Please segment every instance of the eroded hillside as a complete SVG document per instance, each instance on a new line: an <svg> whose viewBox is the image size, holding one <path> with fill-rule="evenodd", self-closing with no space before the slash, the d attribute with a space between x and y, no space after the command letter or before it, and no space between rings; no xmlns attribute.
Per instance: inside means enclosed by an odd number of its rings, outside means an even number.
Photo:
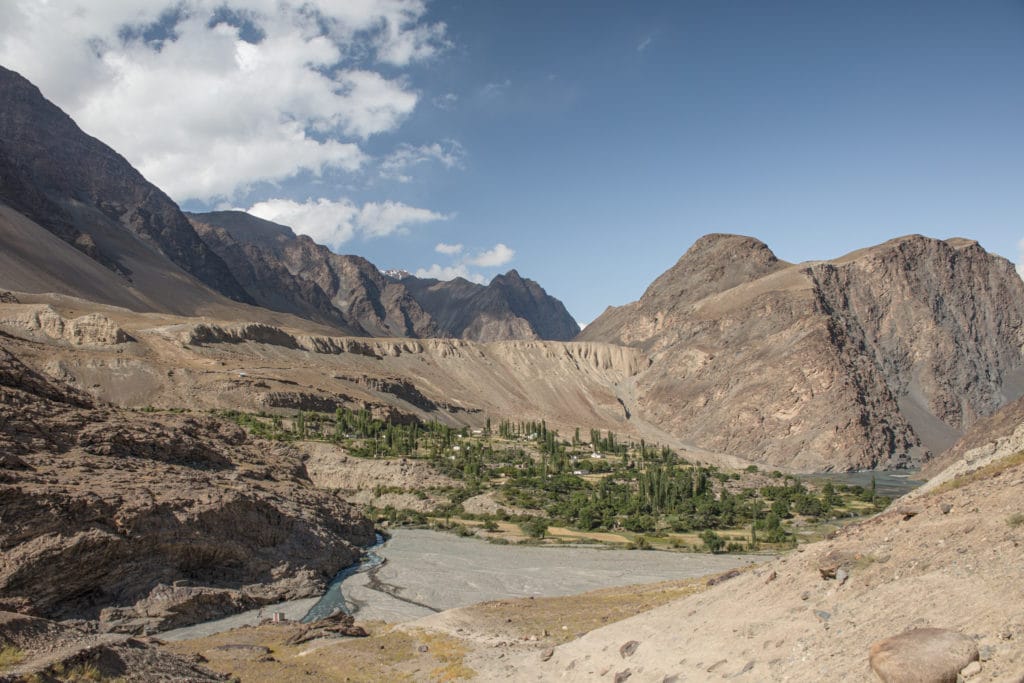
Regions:
<svg viewBox="0 0 1024 683"><path fill-rule="evenodd" d="M707 448L795 469L849 469L906 466L945 449L971 424L1022 393L1024 329L1024 286L1010 263L967 240L937 240L919 236L901 238L830 261L791 265L778 261L760 241L738 236L713 235L700 239L675 266L655 281L639 301L605 313L578 338L627 344L647 351L653 360L649 371L636 378L628 407L644 419Z"/></svg>
<svg viewBox="0 0 1024 683"><path fill-rule="evenodd" d="M372 524L337 495L313 487L299 453L290 447L253 440L235 425L204 416L165 414L155 417L96 404L88 395L34 372L6 349L0 349L0 497L3 522L0 526L0 609L53 618L98 619L101 629L131 633L192 623L281 600L318 594L333 574L359 557L359 547L373 540Z"/></svg>

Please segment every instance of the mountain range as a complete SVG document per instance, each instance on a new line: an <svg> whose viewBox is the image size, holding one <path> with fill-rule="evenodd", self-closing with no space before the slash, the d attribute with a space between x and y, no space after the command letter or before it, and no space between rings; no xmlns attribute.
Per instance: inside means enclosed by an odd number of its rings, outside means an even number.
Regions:
<svg viewBox="0 0 1024 683"><path fill-rule="evenodd" d="M684 449L707 461L760 463L783 469L809 471L916 466L946 448L977 421L1024 394L1024 285L1011 264L970 240L905 236L828 261L787 264L754 237L715 234L700 239L634 303L610 308L582 332L559 300L513 270L484 284L418 278L397 270L384 273L360 256L338 254L295 230L237 211L187 214L113 150L88 135L19 74L0 68L0 288L14 292L0 306L0 331L48 345L23 351L97 398L132 405L289 409L372 403L389 415L477 425L487 418L546 419L559 428L602 428ZM357 341L357 337L424 339L423 343Z"/></svg>
<svg viewBox="0 0 1024 683"><path fill-rule="evenodd" d="M486 341L509 339L534 339L571 340L580 329L561 302L546 293L537 283L523 278L514 270L494 278L489 285L479 285L460 278L449 281L417 278L407 274L385 275L366 259L351 255L340 255L289 228L237 211L188 214L193 226L204 241L227 263L231 272L260 306L293 314L358 334L380 337L447 337Z"/></svg>

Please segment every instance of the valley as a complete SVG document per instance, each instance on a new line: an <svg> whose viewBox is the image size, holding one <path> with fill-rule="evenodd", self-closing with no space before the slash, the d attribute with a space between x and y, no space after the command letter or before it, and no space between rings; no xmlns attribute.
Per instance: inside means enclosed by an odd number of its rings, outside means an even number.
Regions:
<svg viewBox="0 0 1024 683"><path fill-rule="evenodd" d="M338 251L344 240L405 236L409 224L456 221L458 216L391 201L320 201L289 226L229 207L228 199L188 212L111 147L93 137L22 75L0 66L0 683L96 681L460 680L757 681L1024 681L1024 506L1024 283L1012 263L970 239L906 234L829 259L786 262L756 237L715 232L699 238L633 302L610 307L582 329L561 300L508 264L515 251L502 242L489 249L432 241L438 262L413 274ZM456 159L456 142L407 164ZM590 277L615 278L610 264L590 264Z"/></svg>

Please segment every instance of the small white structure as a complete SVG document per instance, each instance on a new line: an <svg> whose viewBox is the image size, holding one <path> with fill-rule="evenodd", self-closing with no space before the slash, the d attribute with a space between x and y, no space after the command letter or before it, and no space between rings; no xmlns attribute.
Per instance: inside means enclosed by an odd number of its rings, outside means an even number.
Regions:
<svg viewBox="0 0 1024 683"><path fill-rule="evenodd" d="M590 455L591 459L603 459L605 456L601 453L595 452Z"/></svg>

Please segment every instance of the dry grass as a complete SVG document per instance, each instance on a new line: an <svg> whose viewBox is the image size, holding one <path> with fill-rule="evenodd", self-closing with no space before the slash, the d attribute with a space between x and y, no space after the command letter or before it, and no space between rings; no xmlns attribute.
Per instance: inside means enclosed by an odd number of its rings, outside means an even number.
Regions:
<svg viewBox="0 0 1024 683"><path fill-rule="evenodd" d="M938 486L930 495L935 495L961 488L969 484L998 476L1010 469L1024 464L1024 450L978 469L968 474L957 477Z"/></svg>
<svg viewBox="0 0 1024 683"><path fill-rule="evenodd" d="M238 629L204 638L165 644L165 649L181 654L199 653L209 660L205 666L224 673L231 673L246 682L267 683L290 680L299 680L315 683L342 681L353 683L436 681L455 681L473 677L475 673L463 663L467 650L463 641L441 634L394 628L379 622L360 622L372 635L366 638L315 641L296 646L284 643L297 630L296 626L265 625ZM215 649L221 645L263 645L271 649L271 658L256 656L239 658L234 652Z"/></svg>
<svg viewBox="0 0 1024 683"><path fill-rule="evenodd" d="M482 603L458 610L460 615L471 619L474 631L484 633L501 633L510 640L534 639L540 644L551 646L565 643L590 631L701 591L706 588L706 578L694 578L641 585L607 588L577 595L543 598L507 599Z"/></svg>
<svg viewBox="0 0 1024 683"><path fill-rule="evenodd" d="M471 679L478 675L467 662L477 644L469 633L464 637L442 630L370 622L362 625L373 634L369 638L322 641L293 646L283 644L297 627L270 625L242 628L201 639L169 643L164 648L182 654L200 653L210 661L205 666L226 673L230 672L249 683L301 680L313 683L344 681L355 683L418 681L455 681ZM533 647L548 647L564 643L585 633L706 589L705 577L643 585L608 588L573 596L491 601L452 611L472 634L501 634L501 639ZM227 644L263 645L271 649L272 660L261 662L259 656L241 660L215 648Z"/></svg>
<svg viewBox="0 0 1024 683"><path fill-rule="evenodd" d="M20 649L13 645L4 645L0 650L0 670L15 666L20 663L25 659L25 655Z"/></svg>

